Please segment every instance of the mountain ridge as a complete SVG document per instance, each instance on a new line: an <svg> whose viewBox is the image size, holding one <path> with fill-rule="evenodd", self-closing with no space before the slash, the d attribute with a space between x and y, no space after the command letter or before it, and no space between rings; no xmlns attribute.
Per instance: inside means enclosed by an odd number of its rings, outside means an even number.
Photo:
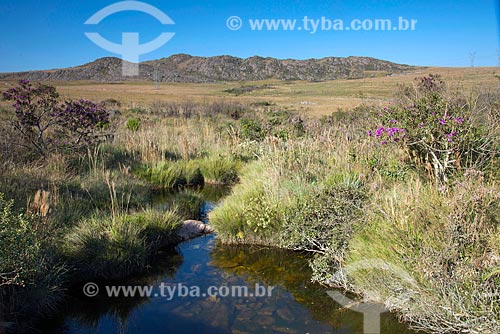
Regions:
<svg viewBox="0 0 500 334"><path fill-rule="evenodd" d="M314 58L302 60L292 59L280 59L269 57L254 56L247 58L240 58L228 55L224 55L209 57L194 56L186 54L177 54L164 58L143 62L139 64L140 69L138 77L122 77L122 59L114 57L104 57L85 64L73 67L49 70L30 71L11 73L0 73L0 80L10 80L23 78L35 81L92 81L105 82L128 81L150 81L194 83L229 81L252 81L272 79L289 80L322 81L340 79L355 79L373 76L377 73L382 74L395 74L408 72L419 67L395 63L370 57L327 57L318 59Z"/></svg>

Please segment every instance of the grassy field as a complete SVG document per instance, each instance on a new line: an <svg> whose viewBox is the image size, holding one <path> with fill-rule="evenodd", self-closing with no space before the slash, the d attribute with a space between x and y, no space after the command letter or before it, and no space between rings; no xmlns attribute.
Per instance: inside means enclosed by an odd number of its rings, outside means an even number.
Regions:
<svg viewBox="0 0 500 334"><path fill-rule="evenodd" d="M121 102L123 107L133 108L156 102L174 101L181 102L188 100L198 102L209 102L221 99L244 102L267 101L309 115L317 116L330 114L340 108L349 109L362 104L379 104L387 103L392 97L398 85L412 83L415 77L431 73L441 75L452 88L475 89L491 89L499 87L500 81L496 76L500 76L500 68L494 67L472 68L436 68L430 67L402 75L380 76L372 78L348 80L338 80L325 82L281 81L271 81L194 84L172 83L163 83L158 90L151 82L106 84L87 82L53 83L61 94L69 98L85 98L96 101L114 99ZM256 89L238 96L227 91L253 85ZM5 87L11 83L1 83Z"/></svg>

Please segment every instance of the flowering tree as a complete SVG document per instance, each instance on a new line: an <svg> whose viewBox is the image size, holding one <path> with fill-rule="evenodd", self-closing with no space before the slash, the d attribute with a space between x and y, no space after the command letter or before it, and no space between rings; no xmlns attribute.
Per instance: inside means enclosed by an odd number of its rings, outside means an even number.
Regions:
<svg viewBox="0 0 500 334"><path fill-rule="evenodd" d="M403 92L403 98L401 102L392 107L377 112L377 117L381 125L375 130L369 131L368 135L379 139L383 145L392 144L402 145L407 151L412 159L416 160L432 170L434 176L439 182L446 183L452 170L463 167L463 163L470 163L487 153L487 136L483 136L481 127L475 123L476 109L471 101L460 97L450 98L446 96L444 83L436 76L419 78L415 90L407 89Z"/></svg>
<svg viewBox="0 0 500 334"><path fill-rule="evenodd" d="M10 89L3 93L4 100L13 101L16 118L13 124L16 129L24 140L24 145L36 149L40 154L44 155L56 149L78 149L89 145L98 140L98 130L109 125L109 113L102 106L86 100L70 101L61 102L55 87L39 84L35 86L27 80L20 80L18 86Z"/></svg>

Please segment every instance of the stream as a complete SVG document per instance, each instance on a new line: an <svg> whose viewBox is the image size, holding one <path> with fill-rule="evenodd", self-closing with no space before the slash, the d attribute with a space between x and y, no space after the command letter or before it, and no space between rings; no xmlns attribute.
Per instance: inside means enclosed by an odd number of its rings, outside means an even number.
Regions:
<svg viewBox="0 0 500 334"><path fill-rule="evenodd" d="M45 334L130 333L152 334L169 333L225 334L306 333L315 334L330 333L363 334L363 315L346 309L335 303L327 294L328 289L310 282L311 271L308 265L308 254L254 246L228 246L216 242L215 236L211 235L181 243L174 251L166 251L158 256L149 273L118 282L107 282L99 285L154 286L153 297L108 298L105 291L92 298L84 296L80 288L69 291L69 295L57 317L46 321L40 325L40 332ZM203 293L213 286L248 287L248 296L189 296L181 295L162 297L160 287L162 283L170 288L182 285L188 288L198 287ZM394 315L386 313L381 316L381 333L400 334L414 334L406 325L400 323ZM205 193L204 217L225 192L207 189ZM271 294L263 297L257 296L256 284L264 288L273 287Z"/></svg>

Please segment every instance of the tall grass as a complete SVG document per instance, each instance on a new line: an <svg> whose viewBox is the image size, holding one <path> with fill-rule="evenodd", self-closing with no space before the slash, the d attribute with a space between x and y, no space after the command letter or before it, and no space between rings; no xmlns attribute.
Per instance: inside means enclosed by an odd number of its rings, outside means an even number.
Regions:
<svg viewBox="0 0 500 334"><path fill-rule="evenodd" d="M364 117L357 118L356 124L349 123L347 119L333 119L322 124L308 124L306 137L283 141L272 137L265 139L257 161L251 163L242 170L240 180L231 193L211 215L211 220L221 240L228 243L253 243L308 250L316 254L310 264L313 270L313 279L322 283L340 286L358 293L400 312L402 317L417 328L427 331L445 333L465 332L476 333L497 333L500 314L498 291L500 259L499 244L500 199L497 174L491 170L498 162L498 152L491 152L491 164L476 167L483 170L462 169L452 183L445 187L435 183L427 174L425 167L409 160L406 152L402 149L379 145L367 139L365 130L370 128L370 117L366 112ZM376 259L401 267L417 282L417 286L409 286L383 270L361 270L339 278L333 274L344 267L369 259ZM482 125L489 126L490 139L498 141L497 120ZM489 104L492 116L498 106Z"/></svg>
<svg viewBox="0 0 500 334"><path fill-rule="evenodd" d="M122 213L114 217L96 216L83 220L65 236L63 249L65 256L74 264L79 277L111 279L122 278L145 269L152 255L160 248L175 242L175 230L180 226L181 218L173 211L161 212L149 209L135 214L126 214Z"/></svg>
<svg viewBox="0 0 500 334"><path fill-rule="evenodd" d="M402 315L406 320L413 322L417 328L443 333L465 331L475 333L495 333L499 331L498 294L498 267L500 263L498 242L500 210L500 189L495 182L487 181L475 171L470 171L463 180L459 180L446 192L441 191L433 185L414 180L406 185L400 184L374 196L374 209L366 218L366 223L352 241L347 264L365 259L379 258L403 268L420 284L418 289L405 289L404 283L392 280L392 284L380 284L390 278L381 273L375 275L373 271L358 271L350 275L358 292L375 291L379 294L377 299L386 302L395 309L403 310ZM415 295L408 300L408 294Z"/></svg>
<svg viewBox="0 0 500 334"><path fill-rule="evenodd" d="M217 230L220 239L225 242L281 244L280 239L286 239L283 235L287 229L282 225L287 223L285 218L287 214L291 217L290 212L303 203L302 199L316 195L325 196L319 200L327 200L328 192L333 190L343 182L344 178L337 179L341 172L355 180L359 180L359 176L365 169L356 167L349 163L352 158L348 149L343 150L347 145L341 146L345 139L342 134L326 129L318 137L312 136L294 141L284 141L273 138L268 139L261 157L256 161L248 165L241 171L240 182L234 187L232 192L211 215L211 222ZM332 150L334 146L341 149Z"/></svg>
<svg viewBox="0 0 500 334"><path fill-rule="evenodd" d="M214 152L230 153L229 149L237 138L229 136L225 132L219 133L216 123L212 122L208 119L196 119L160 118L150 117L150 119L144 119L139 130L132 133L129 131L120 131L115 135L114 144L118 147L123 147L126 151L131 153L143 163L154 164L162 161L183 159L187 160L207 156Z"/></svg>

